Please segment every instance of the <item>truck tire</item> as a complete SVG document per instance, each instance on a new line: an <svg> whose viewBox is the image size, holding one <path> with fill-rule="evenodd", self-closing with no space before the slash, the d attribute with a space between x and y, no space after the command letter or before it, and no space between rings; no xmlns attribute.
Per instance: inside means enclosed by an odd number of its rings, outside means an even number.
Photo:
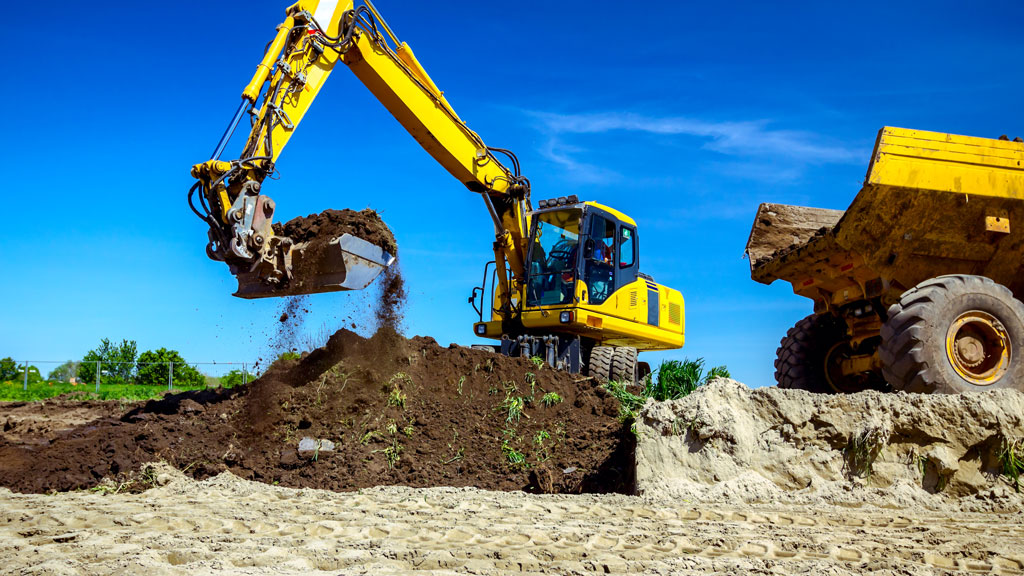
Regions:
<svg viewBox="0 0 1024 576"><path fill-rule="evenodd" d="M637 377L638 367L637 356L638 352L636 348L630 347L615 347L614 349L610 374L610 380L618 382L622 384L633 385L638 381Z"/></svg>
<svg viewBox="0 0 1024 576"><path fill-rule="evenodd" d="M779 388L804 390L817 393L836 393L835 389L828 383L825 368L829 351L846 337L846 331L841 321L831 314L813 314L796 323L781 341L775 362L775 379Z"/></svg>
<svg viewBox="0 0 1024 576"><path fill-rule="evenodd" d="M595 378L601 382L607 382L610 378L614 352L614 347L595 346L592 350L586 366L586 375Z"/></svg>
<svg viewBox="0 0 1024 576"><path fill-rule="evenodd" d="M970 275L946 275L924 281L902 295L899 302L889 308L887 321L882 328L880 352L884 376L895 390L920 393L956 393L1006 388L1024 390L1024 304L1015 298L1009 289L985 277Z"/></svg>
<svg viewBox="0 0 1024 576"><path fill-rule="evenodd" d="M637 361L637 380L638 384L644 384L644 380L649 377L652 373L652 369L649 363L642 361Z"/></svg>

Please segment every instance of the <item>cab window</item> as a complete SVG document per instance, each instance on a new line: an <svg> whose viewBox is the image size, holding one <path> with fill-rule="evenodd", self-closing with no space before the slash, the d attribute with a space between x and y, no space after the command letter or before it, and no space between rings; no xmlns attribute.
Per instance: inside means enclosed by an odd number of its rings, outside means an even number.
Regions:
<svg viewBox="0 0 1024 576"><path fill-rule="evenodd" d="M529 259L530 263L527 296L527 306L540 306L564 304L572 302L575 285L578 254L579 233L581 213L577 210L564 210L539 214L533 233Z"/></svg>
<svg viewBox="0 0 1024 576"><path fill-rule="evenodd" d="M633 266L635 262L635 231L629 227L623 226L620 231L619 246L619 268L627 268Z"/></svg>
<svg viewBox="0 0 1024 576"><path fill-rule="evenodd" d="M585 270L585 280L588 290L588 301L593 304L602 304L614 291L614 269L616 241L616 227L615 222L600 216L595 215L591 219L591 223Z"/></svg>

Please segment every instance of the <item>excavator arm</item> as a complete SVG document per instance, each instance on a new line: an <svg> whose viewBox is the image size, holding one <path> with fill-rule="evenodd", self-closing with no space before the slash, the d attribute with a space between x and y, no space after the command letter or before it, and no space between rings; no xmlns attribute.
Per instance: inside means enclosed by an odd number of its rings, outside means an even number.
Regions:
<svg viewBox="0 0 1024 576"><path fill-rule="evenodd" d="M357 5L346 0L302 0L289 7L252 80L243 91L242 102L209 161L193 166L192 173L197 180L188 197L193 210L210 225L209 257L227 262L240 281L240 296L255 297L363 288L394 258L361 240L349 238L338 243L344 258L332 258L330 266L360 268L352 281L335 281L319 286L306 283L298 293L293 287L292 259L301 255L302 246L273 233L271 226L275 204L261 192L263 180L274 172L274 164L337 63L345 64L431 156L470 191L481 195L495 228L494 252L499 271L498 299L505 313L512 311L509 295L519 292L525 280L524 258L529 228L529 181L520 174L516 157L506 150L491 148L461 120L405 43L400 42L371 3ZM240 158L229 162L220 159L233 132L244 116L250 116L251 130ZM514 168L505 167L496 154L510 157ZM332 278L351 275L351 270L342 270Z"/></svg>

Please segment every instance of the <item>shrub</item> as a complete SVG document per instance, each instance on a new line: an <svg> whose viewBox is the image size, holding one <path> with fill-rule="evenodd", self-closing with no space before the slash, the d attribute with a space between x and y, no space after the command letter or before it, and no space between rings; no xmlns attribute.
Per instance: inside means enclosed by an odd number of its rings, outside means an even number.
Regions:
<svg viewBox="0 0 1024 576"><path fill-rule="evenodd" d="M231 388L250 382L254 379L253 374L247 371L243 371L242 369L233 369L220 378L220 386L227 388Z"/></svg>
<svg viewBox="0 0 1024 576"><path fill-rule="evenodd" d="M159 385L166 385L168 381L169 370L173 365L173 386L183 388L200 388L205 386L206 381L204 376L197 370L188 364L177 351L162 348L152 351L147 351L139 355L138 362L138 370L136 380L138 384L154 386Z"/></svg>
<svg viewBox="0 0 1024 576"><path fill-rule="evenodd" d="M712 367L706 374L704 370L704 358L693 360L685 359L681 361L673 360L664 360L658 370L656 379L647 379L645 385L635 392L623 383L610 382L605 386L606 390L620 402L619 419L626 424L633 424L636 412L650 397L659 401L672 400L684 397L711 380L720 377L727 378L731 375L725 366Z"/></svg>
<svg viewBox="0 0 1024 576"><path fill-rule="evenodd" d="M685 359L681 361L675 360L664 360L658 368L656 381L652 381L645 391L645 396L651 397L661 401L681 398L693 392L700 386L715 378L721 377L726 378L731 376L726 366L718 366L711 368L705 375L704 368L705 362L702 357L695 360Z"/></svg>

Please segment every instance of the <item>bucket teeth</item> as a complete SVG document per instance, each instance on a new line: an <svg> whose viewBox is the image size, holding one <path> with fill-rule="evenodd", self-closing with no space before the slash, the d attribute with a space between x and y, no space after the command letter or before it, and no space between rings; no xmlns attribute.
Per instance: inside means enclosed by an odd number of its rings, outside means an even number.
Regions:
<svg viewBox="0 0 1024 576"><path fill-rule="evenodd" d="M370 242L347 233L324 244L309 242L291 244L290 257L290 274L267 274L267 270L232 270L238 280L238 289L234 295L247 299L301 295L317 293L365 289L382 272L395 261L395 257ZM265 279L276 276L289 279L276 284Z"/></svg>

